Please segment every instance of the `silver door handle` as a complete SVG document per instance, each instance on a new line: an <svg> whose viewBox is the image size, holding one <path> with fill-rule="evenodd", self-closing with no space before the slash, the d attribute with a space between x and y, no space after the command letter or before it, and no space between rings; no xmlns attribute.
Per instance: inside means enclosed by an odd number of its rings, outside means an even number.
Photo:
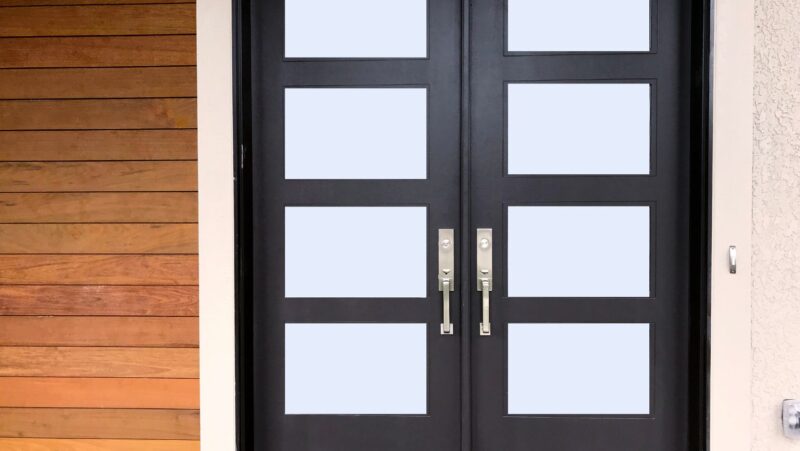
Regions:
<svg viewBox="0 0 800 451"><path fill-rule="evenodd" d="M480 325L480 335L485 336L491 335L490 308L490 282L486 279L481 279L481 284L480 291L482 291L482 311L483 319Z"/></svg>
<svg viewBox="0 0 800 451"><path fill-rule="evenodd" d="M480 324L480 335L487 336L491 335L490 308L490 293L492 290L492 280L493 276L492 269L492 229L477 229L477 287L478 291L482 292L482 320Z"/></svg>
<svg viewBox="0 0 800 451"><path fill-rule="evenodd" d="M443 335L453 335L453 325L451 319L450 292L454 291L454 278L455 274L454 267L454 233L453 229L439 229L438 253L439 257L439 264L438 281L439 291L443 293L442 305L443 311L440 332Z"/></svg>

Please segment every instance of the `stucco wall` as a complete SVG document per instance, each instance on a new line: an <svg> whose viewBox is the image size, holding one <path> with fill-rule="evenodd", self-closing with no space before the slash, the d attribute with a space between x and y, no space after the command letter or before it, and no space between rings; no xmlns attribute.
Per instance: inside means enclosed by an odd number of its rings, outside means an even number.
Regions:
<svg viewBox="0 0 800 451"><path fill-rule="evenodd" d="M800 397L800 341L796 338L800 329L800 3L796 0L756 0L755 70L754 103L753 207L752 334L754 353L753 392L753 450L775 451L800 449L800 443L782 438L779 421L781 399Z"/></svg>

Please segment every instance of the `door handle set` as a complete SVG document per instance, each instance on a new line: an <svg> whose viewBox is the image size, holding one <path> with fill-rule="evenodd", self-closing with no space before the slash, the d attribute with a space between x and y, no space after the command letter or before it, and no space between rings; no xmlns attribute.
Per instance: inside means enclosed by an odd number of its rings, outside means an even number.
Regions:
<svg viewBox="0 0 800 451"><path fill-rule="evenodd" d="M477 257L477 287L478 291L482 292L482 318L479 331L481 336L487 336L491 335L490 309L490 293L492 290L493 274L492 269L492 229L482 228L484 229L477 229L476 244L477 242L477 249L476 253Z"/></svg>
<svg viewBox="0 0 800 451"><path fill-rule="evenodd" d="M450 293L455 290L455 258L454 229L439 229L438 242L438 287L442 295L442 320L440 331L441 335L453 335L453 325L451 319ZM482 320L479 326L480 335L485 336L491 335L490 311L490 294L493 282L492 257L492 229L477 229L477 279L477 290L482 293Z"/></svg>
<svg viewBox="0 0 800 451"><path fill-rule="evenodd" d="M450 292L454 291L454 287L455 283L454 278L454 252L454 229L439 229L439 243L438 247L439 257L439 264L438 281L439 291L443 293L443 312L441 330L441 335L453 335L453 325L451 319Z"/></svg>

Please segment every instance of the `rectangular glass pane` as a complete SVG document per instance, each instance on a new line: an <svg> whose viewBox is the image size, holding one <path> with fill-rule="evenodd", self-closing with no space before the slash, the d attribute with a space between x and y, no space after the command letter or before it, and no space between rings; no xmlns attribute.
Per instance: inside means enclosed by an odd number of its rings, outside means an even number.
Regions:
<svg viewBox="0 0 800 451"><path fill-rule="evenodd" d="M508 325L508 414L546 415L639 414L650 414L650 324L542 324L520 323Z"/></svg>
<svg viewBox="0 0 800 451"><path fill-rule="evenodd" d="M643 83L611 84L570 83L566 84L544 83L514 83L508 85L508 136L508 174L650 174L651 125L650 85Z"/></svg>
<svg viewBox="0 0 800 451"><path fill-rule="evenodd" d="M423 58L427 56L427 0L285 0L285 57L290 58Z"/></svg>
<svg viewBox="0 0 800 451"><path fill-rule="evenodd" d="M425 207L285 207L285 297L324 298L414 297L423 299L426 295L427 211Z"/></svg>
<svg viewBox="0 0 800 451"><path fill-rule="evenodd" d="M285 414L427 414L427 365L426 324L285 324Z"/></svg>
<svg viewBox="0 0 800 451"><path fill-rule="evenodd" d="M425 179L427 170L427 90L423 88L290 88L285 90L285 179Z"/></svg>
<svg viewBox="0 0 800 451"><path fill-rule="evenodd" d="M588 0L508 0L508 51L549 52L611 52L650 51L650 0L614 0L610 1Z"/></svg>
<svg viewBox="0 0 800 451"><path fill-rule="evenodd" d="M534 207L508 207L508 289L510 297L648 297L650 292L650 209L646 206L534 206Z"/></svg>

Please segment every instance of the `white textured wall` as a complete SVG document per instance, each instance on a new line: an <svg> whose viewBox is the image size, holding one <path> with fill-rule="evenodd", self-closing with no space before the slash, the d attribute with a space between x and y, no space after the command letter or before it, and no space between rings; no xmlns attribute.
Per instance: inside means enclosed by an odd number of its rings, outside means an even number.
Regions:
<svg viewBox="0 0 800 451"><path fill-rule="evenodd" d="M756 0L756 19L754 82L753 214L752 296L753 394L753 451L800 450L800 442L783 438L779 424L780 403L783 398L800 398L800 248L800 0Z"/></svg>

